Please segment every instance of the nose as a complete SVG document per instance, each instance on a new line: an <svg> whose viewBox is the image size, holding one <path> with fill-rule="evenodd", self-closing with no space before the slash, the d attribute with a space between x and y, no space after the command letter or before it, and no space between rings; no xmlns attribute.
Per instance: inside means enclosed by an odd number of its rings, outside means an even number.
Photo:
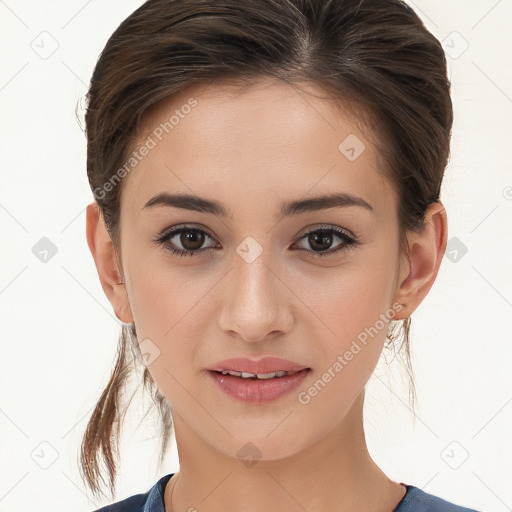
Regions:
<svg viewBox="0 0 512 512"><path fill-rule="evenodd" d="M220 329L247 342L254 342L266 339L271 335L277 336L290 330L293 322L293 294L286 283L287 278L277 265L270 264L269 257L264 256L265 250L255 261L249 262L237 256L232 269L226 277L224 292L225 297L219 319Z"/></svg>

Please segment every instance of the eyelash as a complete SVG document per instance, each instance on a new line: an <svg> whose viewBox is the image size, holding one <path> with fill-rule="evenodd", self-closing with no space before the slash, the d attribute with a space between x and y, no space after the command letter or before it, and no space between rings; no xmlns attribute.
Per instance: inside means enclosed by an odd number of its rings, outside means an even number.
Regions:
<svg viewBox="0 0 512 512"><path fill-rule="evenodd" d="M184 232L196 232L204 234L213 239L214 238L208 231L190 226L181 226L171 229L160 234L154 241L159 245L163 245L165 249L180 257L187 256L194 256L201 252L205 252L216 249L213 246L205 249L199 249L194 251L178 249L174 248L169 242L175 236ZM322 226L306 233L297 240L299 242L313 233L332 232L343 241L336 249L322 252L318 252L305 249L300 249L310 253L314 257L324 257L338 252L345 249L349 249L358 245L359 241L342 230L331 226Z"/></svg>

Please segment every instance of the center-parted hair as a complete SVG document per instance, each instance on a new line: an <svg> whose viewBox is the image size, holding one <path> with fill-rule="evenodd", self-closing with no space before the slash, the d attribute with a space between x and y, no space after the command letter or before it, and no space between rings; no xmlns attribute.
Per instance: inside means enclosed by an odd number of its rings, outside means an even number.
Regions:
<svg viewBox="0 0 512 512"><path fill-rule="evenodd" d="M139 129L151 107L196 83L213 84L215 80L248 86L266 78L280 79L296 87L306 83L321 87L329 97L359 113L372 134L382 165L381 171L397 193L401 250L408 256L406 230L420 230L428 206L439 199L442 181L449 156L453 117L445 55L440 43L427 29L412 9L400 0L149 0L122 22L109 39L96 64L86 98L87 172L90 185L116 250L120 256L120 200L126 176L115 186L107 186L123 167L134 146ZM134 324L122 328L113 372L88 422L80 450L80 471L90 489L98 496L103 482L101 461L108 473L110 492L114 495L120 432L127 405L121 400L133 366L143 366L134 355L136 332ZM148 389L160 413L162 440L160 464L163 460L173 426L170 407L144 366L143 386ZM414 403L415 395L409 348L410 318L397 323L402 335L397 337L394 328L388 335L386 347L403 355L411 381L410 392Z"/></svg>

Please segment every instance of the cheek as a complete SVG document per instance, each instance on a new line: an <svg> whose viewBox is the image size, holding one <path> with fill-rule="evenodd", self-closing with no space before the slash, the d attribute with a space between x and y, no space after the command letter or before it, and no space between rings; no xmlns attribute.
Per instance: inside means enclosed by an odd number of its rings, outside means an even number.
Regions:
<svg viewBox="0 0 512 512"><path fill-rule="evenodd" d="M372 324L380 313L389 307L389 302L393 295L394 269L396 265L396 256L390 248L382 245L372 244L372 247L363 248L347 256L346 260L339 265L328 268L318 268L312 271L302 269L294 276L290 276L293 283L293 289L310 309L318 315L320 319L329 319L328 325L343 327L345 325L359 325L364 327L370 320Z"/></svg>
<svg viewBox="0 0 512 512"><path fill-rule="evenodd" d="M331 268L322 275L317 273L314 279L303 274L295 282L300 284L297 294L307 307L304 311L304 324L310 338L317 340L317 347L322 353L322 359L327 368L333 365L339 356L344 356L346 363L345 374L353 374L354 379L359 382L362 375L370 376L380 356L386 337L389 321L394 315L390 302L393 296L393 269L395 255L390 248L382 247L381 250L364 253L360 252L361 258L352 260L349 265L342 268Z"/></svg>
<svg viewBox="0 0 512 512"><path fill-rule="evenodd" d="M205 325L210 321L212 313L204 310L209 303L207 296L216 283L211 276L198 276L193 267L173 267L171 262L161 257L156 261L155 257L150 262L141 255L133 255L133 264L130 268L131 281L134 286L129 290L130 302L138 336L139 342L148 339L157 346L160 356L148 368L155 380L168 379L169 373L178 375L191 370L196 358L196 347L204 337Z"/></svg>
<svg viewBox="0 0 512 512"><path fill-rule="evenodd" d="M188 315L197 315L195 308L200 307L200 299L213 285L213 279L197 265L182 263L179 257L166 254L162 248L131 253L129 270L133 286L130 292L130 301L136 324L142 327L147 326L155 337L163 339L171 335L176 329L180 329L183 322L189 321ZM193 259L186 256L182 259L187 262Z"/></svg>
<svg viewBox="0 0 512 512"><path fill-rule="evenodd" d="M384 315L390 311L386 295L372 291L375 283L371 278L355 280L359 273L354 272L353 278L326 283L321 293L316 293L314 309L318 316L308 315L311 320L305 321L302 325L307 337L315 341L314 352L318 363L314 368L314 377L310 387L302 389L300 399L302 404L309 404L321 411L326 406L331 412L328 422L333 426L348 411L353 401L365 387L376 366L381 354L385 340L389 323Z"/></svg>
<svg viewBox="0 0 512 512"><path fill-rule="evenodd" d="M381 315L388 309L382 298L363 294L360 288L352 290L348 287L342 291L325 298L323 306L319 308L321 321L314 320L314 325L309 326L312 338L317 340L317 349L322 352L322 360L325 366L324 371L342 358L343 372L353 374L355 381L359 381L364 374L369 377L379 358L386 337L388 322L381 319Z"/></svg>

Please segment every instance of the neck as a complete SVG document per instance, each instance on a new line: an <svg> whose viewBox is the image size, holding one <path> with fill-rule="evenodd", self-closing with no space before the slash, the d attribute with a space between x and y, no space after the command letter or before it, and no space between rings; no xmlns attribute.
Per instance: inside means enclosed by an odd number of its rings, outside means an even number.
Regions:
<svg viewBox="0 0 512 512"><path fill-rule="evenodd" d="M211 512L223 512L234 504L242 504L245 512L265 512L269 510L286 510L292 512L317 512L333 509L343 512L358 510L370 510L374 512L392 512L405 493L404 487L388 478L374 462L368 452L363 427L364 389L354 402L341 424L327 435L301 452L276 460L266 460L264 456L251 464L218 452L200 438L185 424L180 416L173 412L173 417L180 462L180 470L167 484L164 497L166 512L174 512L178 510L207 510Z"/></svg>

